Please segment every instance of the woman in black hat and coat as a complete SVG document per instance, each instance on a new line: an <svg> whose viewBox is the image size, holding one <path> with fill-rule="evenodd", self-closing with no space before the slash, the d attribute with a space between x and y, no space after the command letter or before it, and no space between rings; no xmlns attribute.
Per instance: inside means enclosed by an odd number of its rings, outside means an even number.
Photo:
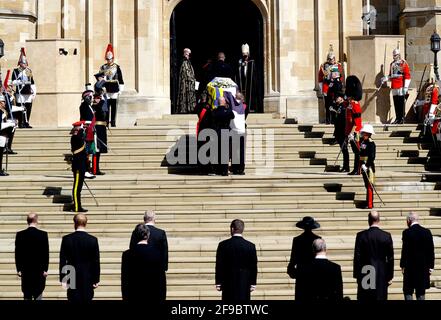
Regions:
<svg viewBox="0 0 441 320"><path fill-rule="evenodd" d="M312 230L320 228L320 224L311 217L305 217L295 225L305 231L300 235L294 238L293 239L290 262L289 262L287 270L288 275L293 279L296 279L295 290L295 296L296 300L302 300L302 294L306 291L302 286L302 279L297 278L298 271L303 265L311 263L315 257L312 247L313 241L321 237L313 233Z"/></svg>

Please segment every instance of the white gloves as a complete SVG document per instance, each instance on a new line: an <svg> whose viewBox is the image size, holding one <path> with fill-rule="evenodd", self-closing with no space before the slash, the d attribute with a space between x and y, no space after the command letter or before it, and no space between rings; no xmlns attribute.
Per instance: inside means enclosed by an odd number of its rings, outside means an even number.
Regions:
<svg viewBox="0 0 441 320"><path fill-rule="evenodd" d="M368 169L366 165L364 163L361 167L364 172L367 172Z"/></svg>
<svg viewBox="0 0 441 320"><path fill-rule="evenodd" d="M408 91L408 87L404 87L403 90L404 95L407 95Z"/></svg>
<svg viewBox="0 0 441 320"><path fill-rule="evenodd" d="M385 76L381 79L382 83L388 82L386 81L389 81L389 77L388 76Z"/></svg>
<svg viewBox="0 0 441 320"><path fill-rule="evenodd" d="M351 132L348 136L348 140L350 141L354 140L354 134L352 133Z"/></svg>

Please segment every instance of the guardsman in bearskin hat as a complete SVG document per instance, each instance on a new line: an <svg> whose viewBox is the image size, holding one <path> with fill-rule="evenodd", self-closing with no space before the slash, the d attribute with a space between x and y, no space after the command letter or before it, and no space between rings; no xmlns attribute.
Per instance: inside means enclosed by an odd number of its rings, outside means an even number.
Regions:
<svg viewBox="0 0 441 320"><path fill-rule="evenodd" d="M356 76L352 75L347 78L346 83L346 90L345 94L348 100L347 102L346 115L346 125L345 134L348 138L352 150L354 154L354 166L353 171L348 174L351 175L359 175L360 173L359 165L360 131L362 127L362 112L361 107L359 102L362 98L362 86L360 80Z"/></svg>
<svg viewBox="0 0 441 320"><path fill-rule="evenodd" d="M336 57L333 51L332 45L330 45L330 49L327 57L327 61L320 66L318 77L319 84L321 93L325 98L326 124L330 124L333 123L332 115L329 109L333 102L335 93L342 90L344 79L344 70L342 64L336 61Z"/></svg>
<svg viewBox="0 0 441 320"><path fill-rule="evenodd" d="M37 91L33 76L32 70L28 66L28 62L26 57L25 48L21 48L21 51L18 63L18 67L13 70L12 77L12 82L15 87L16 103L18 106L26 108L26 114L20 119L19 127L24 128L32 128L29 124L32 108L33 101L36 97Z"/></svg>
<svg viewBox="0 0 441 320"><path fill-rule="evenodd" d="M93 157L96 152L96 134L95 129L96 121L95 112L92 106L93 101L94 91L92 85L88 83L85 90L82 95L82 102L80 106L80 121L84 121L87 126L85 130L86 135L85 139L86 143L86 149L88 164L88 169L86 173L86 178L94 178L92 163Z"/></svg>
<svg viewBox="0 0 441 320"><path fill-rule="evenodd" d="M87 171L87 158L85 136L85 128L87 128L87 125L85 121L80 121L73 124L73 128L70 133L71 135L72 165L72 171L74 176L74 180L72 192L73 200L73 205L71 211L76 212L85 212L89 211L82 207L81 200L81 195L82 189L84 182L85 174Z"/></svg>
<svg viewBox="0 0 441 320"><path fill-rule="evenodd" d="M411 80L410 68L407 62L401 58L400 48L393 49L393 57L394 61L390 65L390 69L389 76L383 77L382 82L391 81L391 86L393 97L396 116L396 120L392 124L404 124L405 108L405 102L408 95L408 91Z"/></svg>
<svg viewBox="0 0 441 320"><path fill-rule="evenodd" d="M120 66L114 62L115 55L114 50L112 44L109 44L106 51L105 60L108 62L100 67L100 72L104 72L106 84L105 85L110 112L107 116L107 122L109 122L109 117L112 128L116 126L117 104L119 95L124 89L124 82L122 72Z"/></svg>
<svg viewBox="0 0 441 320"><path fill-rule="evenodd" d="M360 144L360 166L363 176L364 183L367 191L366 196L367 208L372 209L374 204L373 197L374 193L373 186L375 182L375 163L374 163L376 156L376 146L374 142L371 137L375 134L373 126L366 123L361 130L362 137Z"/></svg>
<svg viewBox="0 0 441 320"><path fill-rule="evenodd" d="M95 117L96 121L95 126L97 142L96 152L92 159L92 173L95 175L104 175L105 173L100 170L100 155L108 152L107 147L107 125L106 118L108 111L107 107L107 103L103 96L106 93L99 86L95 85L95 91L93 104L92 106L95 113Z"/></svg>

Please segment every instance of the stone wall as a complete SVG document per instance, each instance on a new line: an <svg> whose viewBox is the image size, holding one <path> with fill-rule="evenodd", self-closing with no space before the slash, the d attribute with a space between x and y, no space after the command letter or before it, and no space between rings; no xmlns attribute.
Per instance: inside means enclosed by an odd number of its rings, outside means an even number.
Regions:
<svg viewBox="0 0 441 320"><path fill-rule="evenodd" d="M20 19L8 20L0 15L0 30L11 30L5 34L0 34L11 50L7 57L9 63L12 58L15 65L20 47L24 45L27 39L79 39L81 43L81 66L83 82L94 82L93 75L104 61L105 48L110 41L114 44L117 63L121 64L126 84L125 91L121 98L119 116L121 125L133 125L138 117L159 117L170 112L169 82L170 58L169 49L169 25L171 12L181 0L18 0L0 0L0 8L11 10L32 12L34 19L22 15ZM346 36L362 35L361 13L363 1L335 0L250 0L258 7L264 20L265 38L264 48L265 52L265 112L270 112L296 119L301 122L317 122L322 108L316 95L317 83L316 79L319 66L324 60L331 42L337 55L343 57L347 54ZM40 61L30 61L31 66L36 63L48 63L42 59Z"/></svg>

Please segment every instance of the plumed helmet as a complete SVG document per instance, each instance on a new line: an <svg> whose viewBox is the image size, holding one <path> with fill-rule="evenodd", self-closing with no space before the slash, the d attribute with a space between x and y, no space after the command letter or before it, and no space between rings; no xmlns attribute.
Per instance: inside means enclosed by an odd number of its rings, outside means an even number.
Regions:
<svg viewBox="0 0 441 320"><path fill-rule="evenodd" d="M331 60L336 58L334 57L336 57L333 49L333 45L331 44L330 43L329 50L327 56L327 60Z"/></svg>
<svg viewBox="0 0 441 320"><path fill-rule="evenodd" d="M20 56L18 62L17 66L18 65L23 64L28 65L27 59L25 51L25 48L22 47L20 51Z"/></svg>
<svg viewBox="0 0 441 320"><path fill-rule="evenodd" d="M110 60L114 59L114 49L112 44L108 44L107 49L106 48L105 60Z"/></svg>
<svg viewBox="0 0 441 320"><path fill-rule="evenodd" d="M365 124L361 130L360 129L360 133L368 133L372 135L374 135L375 134L373 126L369 124Z"/></svg>
<svg viewBox="0 0 441 320"><path fill-rule="evenodd" d="M350 75L346 80L346 89L345 94L346 96L351 98L356 101L360 101L362 98L363 92L361 83L359 79L354 75Z"/></svg>

